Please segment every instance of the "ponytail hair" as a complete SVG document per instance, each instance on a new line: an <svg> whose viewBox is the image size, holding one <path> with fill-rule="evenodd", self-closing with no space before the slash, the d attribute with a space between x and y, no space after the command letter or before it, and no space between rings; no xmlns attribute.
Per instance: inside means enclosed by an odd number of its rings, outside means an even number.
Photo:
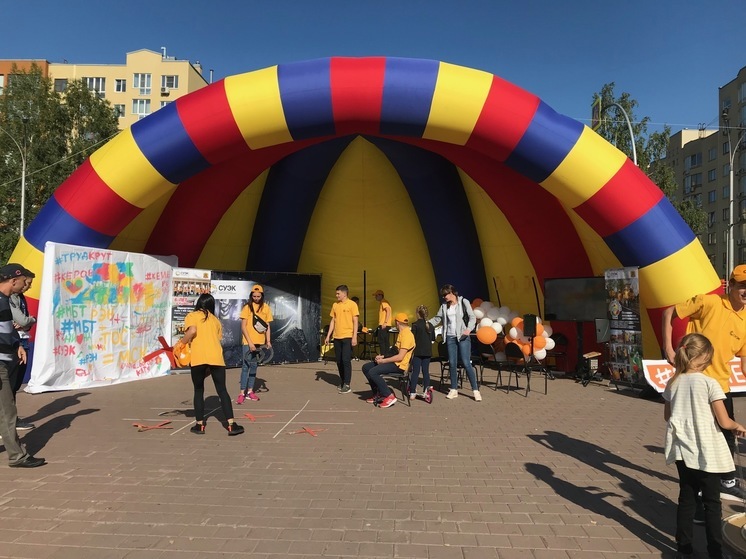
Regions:
<svg viewBox="0 0 746 559"><path fill-rule="evenodd" d="M427 320L429 313L428 307L424 305L421 305L416 308L416 315L425 321L426 329L428 333L432 331L432 326Z"/></svg>
<svg viewBox="0 0 746 559"><path fill-rule="evenodd" d="M701 334L697 333L692 333L683 337L676 351L674 359L675 374L669 382L673 382L679 375L689 370L703 370L709 366L713 357L714 349L709 339Z"/></svg>

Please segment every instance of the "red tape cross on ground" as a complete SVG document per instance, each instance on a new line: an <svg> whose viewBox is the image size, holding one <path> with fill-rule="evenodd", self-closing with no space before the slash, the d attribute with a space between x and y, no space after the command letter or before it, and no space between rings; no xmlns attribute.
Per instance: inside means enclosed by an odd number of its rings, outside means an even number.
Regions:
<svg viewBox="0 0 746 559"><path fill-rule="evenodd" d="M259 418L267 418L274 417L274 415L254 415L250 413L246 413L245 412L244 417L250 420L250 422L254 422Z"/></svg>
<svg viewBox="0 0 746 559"><path fill-rule="evenodd" d="M156 429L172 429L173 427L168 425L172 422L170 421L166 421L153 425L149 425L138 423L133 423L133 426L138 428L138 432L146 431Z"/></svg>
<svg viewBox="0 0 746 559"><path fill-rule="evenodd" d="M312 429L307 427L303 427L303 429L298 431L293 432L289 432L286 434L305 434L305 433L309 434L314 437L316 437L318 432L322 432L328 430L326 429Z"/></svg>

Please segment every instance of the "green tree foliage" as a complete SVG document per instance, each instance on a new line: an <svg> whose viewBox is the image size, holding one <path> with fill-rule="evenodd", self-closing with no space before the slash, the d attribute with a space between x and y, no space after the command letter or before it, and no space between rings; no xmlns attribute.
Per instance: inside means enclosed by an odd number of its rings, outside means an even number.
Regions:
<svg viewBox="0 0 746 559"><path fill-rule="evenodd" d="M118 132L116 116L110 103L88 90L80 79L69 82L64 92L55 92L51 80L43 76L40 68L34 65L28 72L12 69L0 98L0 195L5 204L0 209L0 264L7 261L19 238L21 213L22 154L26 159L25 227L31 222L61 183L102 144Z"/></svg>
<svg viewBox="0 0 746 559"><path fill-rule="evenodd" d="M655 132L648 134L647 128L649 116L638 120L634 113L638 103L626 91L616 98L614 90L615 82L604 84L600 93L595 93L594 98L601 97L602 108L601 117L601 125L597 131L604 138L632 159L632 148L629 128L623 114L616 105L622 106L631 121L637 155L638 166L665 194L695 234L700 235L707 230L707 213L688 199L678 200L678 188L672 167L665 162L671 127L665 126L662 132Z"/></svg>

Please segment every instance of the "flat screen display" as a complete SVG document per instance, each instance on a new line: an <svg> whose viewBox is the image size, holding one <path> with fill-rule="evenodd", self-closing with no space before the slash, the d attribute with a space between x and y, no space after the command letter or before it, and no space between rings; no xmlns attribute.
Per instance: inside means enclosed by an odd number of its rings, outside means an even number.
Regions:
<svg viewBox="0 0 746 559"><path fill-rule="evenodd" d="M586 277L584 278L547 278L544 282L544 311L546 320L586 322L594 322L597 318L607 318L607 294L604 277Z"/></svg>

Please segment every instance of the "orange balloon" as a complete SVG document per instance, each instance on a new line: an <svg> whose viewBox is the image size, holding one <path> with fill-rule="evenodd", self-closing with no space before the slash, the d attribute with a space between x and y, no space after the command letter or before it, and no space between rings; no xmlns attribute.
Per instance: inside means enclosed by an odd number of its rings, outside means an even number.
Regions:
<svg viewBox="0 0 746 559"><path fill-rule="evenodd" d="M523 330L523 318L519 316L517 316L511 320L511 326L519 328L519 329Z"/></svg>
<svg viewBox="0 0 746 559"><path fill-rule="evenodd" d="M490 327L482 327L477 330L476 336L478 340L482 343L489 345L495 342L497 338L497 333L494 328Z"/></svg>
<svg viewBox="0 0 746 559"><path fill-rule="evenodd" d="M524 355L529 356L531 353L531 348L530 344L526 343L522 344L520 344L521 351L522 351Z"/></svg>
<svg viewBox="0 0 746 559"><path fill-rule="evenodd" d="M480 298L475 298L471 303L472 309L475 309L479 307L484 301Z"/></svg>
<svg viewBox="0 0 746 559"><path fill-rule="evenodd" d="M505 333L504 340L505 343L515 343L516 341L515 339L511 337L508 333Z"/></svg>
<svg viewBox="0 0 746 559"><path fill-rule="evenodd" d="M533 340L534 346L534 350L536 350L543 349L546 345L546 339L544 336L538 335Z"/></svg>

